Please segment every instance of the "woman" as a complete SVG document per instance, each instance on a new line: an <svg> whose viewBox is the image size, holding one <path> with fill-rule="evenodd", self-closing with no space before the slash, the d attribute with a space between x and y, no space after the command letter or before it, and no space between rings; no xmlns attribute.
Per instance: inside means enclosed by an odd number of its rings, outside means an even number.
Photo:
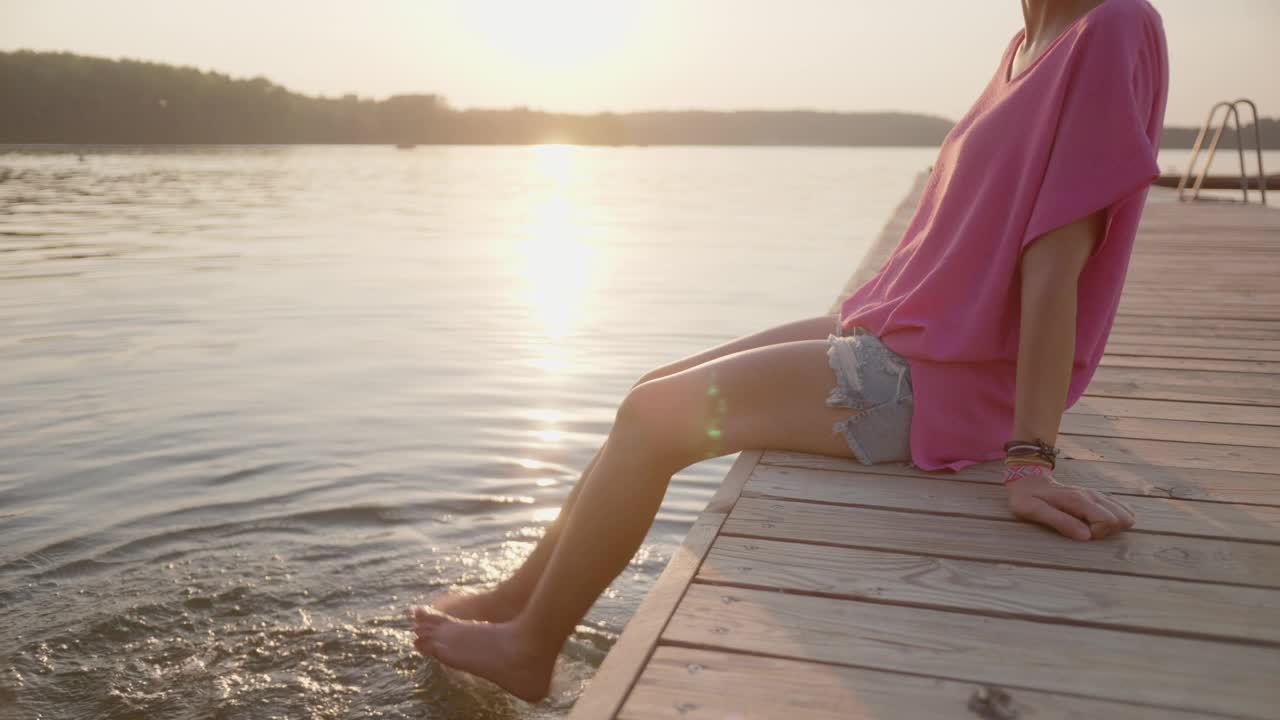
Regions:
<svg viewBox="0 0 1280 720"><path fill-rule="evenodd" d="M1078 400L1098 364L1114 316L1147 187L1154 178L1167 84L1166 52L1160 18L1145 0L1022 0L1025 27L1014 36L983 95L948 135L914 217L895 251L875 276L843 303L834 335L829 316L792 323L732 342L651 372L633 387L619 408L611 433L572 491L561 513L521 568L487 594L449 596L415 613L418 651L456 668L493 680L514 695L532 701L547 694L555 658L574 627L639 548L674 472L703 459L751 448L773 448L855 458L865 463L910 460L922 470L955 469L1004 457L1009 508L1016 517L1043 524L1076 541L1099 539L1133 525L1133 513L1107 495L1054 482L1055 442L1063 409Z"/></svg>

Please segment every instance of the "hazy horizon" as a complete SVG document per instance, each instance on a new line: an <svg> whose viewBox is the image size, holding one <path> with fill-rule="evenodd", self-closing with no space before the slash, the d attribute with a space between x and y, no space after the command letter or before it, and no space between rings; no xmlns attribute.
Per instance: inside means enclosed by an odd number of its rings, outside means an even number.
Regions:
<svg viewBox="0 0 1280 720"><path fill-rule="evenodd" d="M671 0L624 6L573 0L548 0L535 6L490 0L466 2L379 2L351 14L343 4L283 1L260 7L241 0L216 3L166 3L155 0L125 0L106 6L80 0L0 1L0 50L61 51L195 67L241 77L263 76L296 92L333 97L351 93L376 98L413 93L437 93L459 108L527 107L555 112L585 113L669 110L809 110L843 112L897 111L959 118L989 79L1005 46L1023 22L1017 0L964 5L938 0L888 6L830 0L802 0L744 11L724 0L682 5ZM1198 126L1212 101L1244 95L1255 99L1263 116L1280 116L1280 83L1267 78L1269 41L1280 32L1280 3L1263 0L1225 0L1211 4L1182 0L1156 0L1169 38L1173 84L1166 120L1169 125Z"/></svg>

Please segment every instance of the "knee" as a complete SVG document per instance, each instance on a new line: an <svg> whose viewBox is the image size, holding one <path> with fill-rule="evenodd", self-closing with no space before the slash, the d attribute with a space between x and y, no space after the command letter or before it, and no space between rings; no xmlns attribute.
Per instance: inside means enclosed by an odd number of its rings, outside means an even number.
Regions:
<svg viewBox="0 0 1280 720"><path fill-rule="evenodd" d="M659 379L639 383L628 393L618 408L614 429L642 443L656 456L660 456L680 467L700 459L704 439L697 434L696 410L681 391L679 384L666 380Z"/></svg>
<svg viewBox="0 0 1280 720"><path fill-rule="evenodd" d="M654 378L649 378L647 373L629 391L619 406L615 420L615 426L621 426L636 430L651 430L660 426L665 407L669 403L664 397L667 393Z"/></svg>
<svg viewBox="0 0 1280 720"><path fill-rule="evenodd" d="M645 384L662 378L670 374L668 366L661 366L650 370L642 375L632 386L633 391L637 388Z"/></svg>

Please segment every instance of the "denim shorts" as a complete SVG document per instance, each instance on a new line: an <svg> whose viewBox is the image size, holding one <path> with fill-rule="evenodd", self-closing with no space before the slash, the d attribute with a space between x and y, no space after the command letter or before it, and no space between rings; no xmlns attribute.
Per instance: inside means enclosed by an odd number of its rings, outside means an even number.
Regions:
<svg viewBox="0 0 1280 720"><path fill-rule="evenodd" d="M833 432L844 436L855 457L864 464L910 461L910 431L913 408L913 397L909 365L905 359L891 350L875 336L859 326L847 331L840 327L838 319L836 333L829 336L828 360L838 382L826 400L826 406L851 408L857 412L833 424Z"/></svg>

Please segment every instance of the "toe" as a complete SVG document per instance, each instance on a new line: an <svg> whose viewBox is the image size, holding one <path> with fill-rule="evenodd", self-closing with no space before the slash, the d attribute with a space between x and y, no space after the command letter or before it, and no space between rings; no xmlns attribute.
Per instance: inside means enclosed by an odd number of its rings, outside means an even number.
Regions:
<svg viewBox="0 0 1280 720"><path fill-rule="evenodd" d="M432 649L430 643L427 639L419 637L414 642L414 646L418 653L425 657L433 657Z"/></svg>
<svg viewBox="0 0 1280 720"><path fill-rule="evenodd" d="M418 626L428 625L432 626L437 625L448 620L449 616L430 607L420 606L414 609L414 621Z"/></svg>

